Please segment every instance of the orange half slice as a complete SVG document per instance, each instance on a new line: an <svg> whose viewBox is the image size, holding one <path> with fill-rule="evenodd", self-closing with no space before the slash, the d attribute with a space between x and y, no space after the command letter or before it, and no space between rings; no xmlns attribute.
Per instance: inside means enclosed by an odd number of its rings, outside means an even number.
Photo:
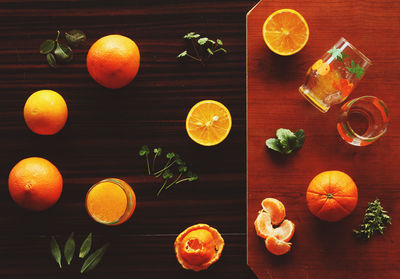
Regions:
<svg viewBox="0 0 400 279"><path fill-rule="evenodd" d="M186 129L189 136L192 140L201 145L208 146L216 145L223 141L229 134L232 124L232 119L229 111L222 103L212 100L203 100L193 106L189 112L186 119Z"/></svg>

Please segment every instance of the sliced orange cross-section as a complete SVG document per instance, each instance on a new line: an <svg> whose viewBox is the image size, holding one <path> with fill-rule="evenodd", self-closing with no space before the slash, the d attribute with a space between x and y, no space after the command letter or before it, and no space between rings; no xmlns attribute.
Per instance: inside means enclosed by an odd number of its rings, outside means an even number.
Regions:
<svg viewBox="0 0 400 279"><path fill-rule="evenodd" d="M218 144L224 140L229 134L232 124L232 119L229 111L222 103L211 100L203 100L193 106L187 115L186 124L186 129L190 138L200 145L209 146Z"/></svg>
<svg viewBox="0 0 400 279"><path fill-rule="evenodd" d="M309 28L306 21L301 14L294 10L290 9L282 9L276 11L270 15L264 23L263 28L263 37L265 42L270 49L272 51L280 55L286 56L294 54L300 51L307 43L309 36Z"/></svg>

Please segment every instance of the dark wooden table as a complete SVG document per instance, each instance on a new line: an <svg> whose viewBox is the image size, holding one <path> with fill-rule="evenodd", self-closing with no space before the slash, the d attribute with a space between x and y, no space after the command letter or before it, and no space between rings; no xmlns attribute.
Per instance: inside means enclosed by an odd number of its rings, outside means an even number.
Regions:
<svg viewBox="0 0 400 279"><path fill-rule="evenodd" d="M70 232L74 232L79 244L89 232L93 232L95 248L109 241L111 246L99 266L86 275L90 278L255 278L246 264L246 105L245 69L246 51L246 12L258 1L167 1L73 1L31 1L19 0L0 2L0 149L0 213L0 278L79 278L80 263L76 258L71 265L60 270L50 254L49 245L50 236L54 235L63 244ZM30 212L20 208L10 198L7 185L9 171L20 159L36 156L48 159L58 167L64 178L64 188L60 201L51 209L38 213ZM137 42L141 53L141 64L138 76L129 86L119 90L108 90L95 83L88 74L85 62L87 50L94 41L103 36L116 33L128 36ZM89 218L84 207L85 194L91 185L106 177L119 177L132 185L137 197L137 209L129 222L117 227L108 227L96 223ZM207 223L221 231L226 243L221 259L207 271L197 273L185 270L176 262L173 244L176 236L187 227L197 223ZM228 107L233 117L233 126L229 137L217 147L203 147L190 140L185 131L185 118L190 108L197 102L204 99L218 100ZM69 118L63 130L54 136L40 136L31 132L25 125L22 112L25 101L30 94L41 89L52 89L62 94L68 104ZM137 155L142 144L160 147L181 154L200 178L197 182L180 184L156 199L155 194L161 183L145 175L145 161ZM38 49L42 40L54 38L58 29L62 32L77 28L85 31L89 39L86 46L75 50L75 57L73 63L54 69L49 68ZM211 60L204 69L196 62L179 63L175 56L186 48L182 35L194 30L211 38L221 37L229 54Z"/></svg>

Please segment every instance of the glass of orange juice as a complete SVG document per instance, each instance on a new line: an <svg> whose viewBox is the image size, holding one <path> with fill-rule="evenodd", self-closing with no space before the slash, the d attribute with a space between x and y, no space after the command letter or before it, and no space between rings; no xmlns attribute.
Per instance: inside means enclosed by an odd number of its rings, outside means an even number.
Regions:
<svg viewBox="0 0 400 279"><path fill-rule="evenodd" d="M327 112L331 105L342 103L352 91L357 84L363 77L368 67L372 64L370 59L369 59L342 36L339 41L308 69L304 84L300 86L299 91L309 102L322 112Z"/></svg>
<svg viewBox="0 0 400 279"><path fill-rule="evenodd" d="M86 208L89 215L96 221L105 225L118 225L123 223L129 219L134 211L136 206L136 197L131 187L125 181L115 178L108 178L102 180L91 187L87 193L86 198Z"/></svg>

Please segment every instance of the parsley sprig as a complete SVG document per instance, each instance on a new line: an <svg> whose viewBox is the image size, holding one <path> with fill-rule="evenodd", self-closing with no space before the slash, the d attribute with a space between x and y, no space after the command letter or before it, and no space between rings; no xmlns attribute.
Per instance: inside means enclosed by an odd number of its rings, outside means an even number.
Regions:
<svg viewBox="0 0 400 279"><path fill-rule="evenodd" d="M368 240L374 233L378 232L383 235L386 224L391 224L391 219L387 212L382 207L378 198L373 202L369 202L365 214L363 222L361 225L359 230L353 230L355 236Z"/></svg>
<svg viewBox="0 0 400 279"><path fill-rule="evenodd" d="M266 145L268 148L283 154L289 154L296 150L300 150L305 140L305 135L304 130L300 129L294 133L288 129L279 128L276 132L276 138L270 138L266 140Z"/></svg>
<svg viewBox="0 0 400 279"><path fill-rule="evenodd" d="M162 177L163 183L157 192L157 196L159 196L163 190L166 190L170 188L174 185L187 181L194 181L198 179L197 175L191 171L189 171L186 162L177 154L173 152L167 153L165 157L167 159L166 161L159 170L155 171L155 163L156 159L162 155L162 148L158 147L153 149L154 156L153 154L152 168L150 170L149 154L150 156L150 148L145 144L139 151L139 155L146 158L146 165L148 174L152 175L156 178Z"/></svg>
<svg viewBox="0 0 400 279"><path fill-rule="evenodd" d="M206 37L202 37L201 35L194 32L190 32L183 37L185 39L191 41L192 46L194 53L189 53L189 51L185 50L176 57L179 59L186 57L190 57L189 58L199 62L204 66L206 61L212 56L218 53L226 54L227 50L222 47L223 43L221 39L212 40Z"/></svg>

